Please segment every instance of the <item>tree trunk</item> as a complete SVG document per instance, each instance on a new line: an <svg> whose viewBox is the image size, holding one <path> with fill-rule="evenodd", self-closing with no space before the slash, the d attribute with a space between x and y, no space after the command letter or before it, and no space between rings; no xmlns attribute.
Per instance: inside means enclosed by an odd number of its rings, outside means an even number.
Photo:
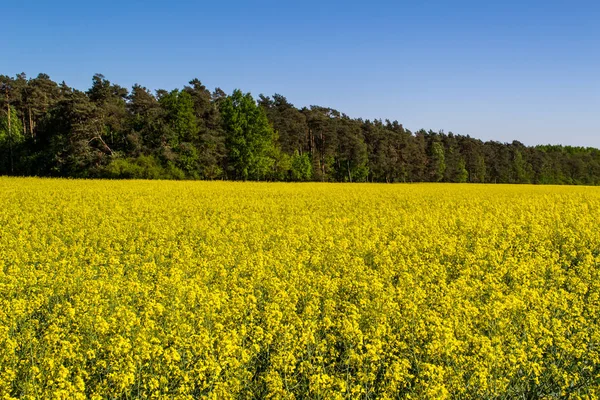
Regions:
<svg viewBox="0 0 600 400"><path fill-rule="evenodd" d="M352 178L349 164L349 160L347 160L347 167L349 179L349 182L352 183Z"/></svg>
<svg viewBox="0 0 600 400"><path fill-rule="evenodd" d="M8 133L7 131L8 136L9 146L10 165L11 175L14 171L13 162L12 141L11 120L10 104L9 93L8 85L5 85L6 100L7 106L7 121Z"/></svg>
<svg viewBox="0 0 600 400"><path fill-rule="evenodd" d="M321 136L321 163L322 177L322 181L326 180L325 179L325 165L324 161L325 145L325 139L323 133L322 129L320 134Z"/></svg>
<svg viewBox="0 0 600 400"><path fill-rule="evenodd" d="M30 134L33 139L34 137L34 129L32 115L31 111L31 107L28 107L29 120L29 124Z"/></svg>

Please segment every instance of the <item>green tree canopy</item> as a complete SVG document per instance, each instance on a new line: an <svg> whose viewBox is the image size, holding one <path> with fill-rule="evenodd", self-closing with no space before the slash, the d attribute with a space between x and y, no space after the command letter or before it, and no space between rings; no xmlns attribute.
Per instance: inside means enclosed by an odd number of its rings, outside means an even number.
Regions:
<svg viewBox="0 0 600 400"><path fill-rule="evenodd" d="M14 107L10 107L10 131L8 127L9 126L8 115L6 112L0 118L0 146L15 145L21 143L26 139L23 133L23 125L21 121L18 117L17 111Z"/></svg>
<svg viewBox="0 0 600 400"><path fill-rule="evenodd" d="M226 137L226 145L228 156L228 173L231 178L245 180L257 180L264 179L269 173L274 161L271 156L274 145L274 132L263 109L257 105L250 93L243 94L240 90L236 90L220 104L221 115Z"/></svg>
<svg viewBox="0 0 600 400"><path fill-rule="evenodd" d="M71 88L65 82L57 83L43 72L32 79L21 73L14 76L0 75L0 174L17 175L130 178L277 180L305 181L438 182L569 184L600 185L600 150L594 148L553 145L527 146L519 142L484 141L467 136L421 129L414 133L404 128L398 121L352 118L332 108L316 105L298 109L282 95L259 96L258 103L249 95L236 90L229 96L218 87L211 92L196 78L180 89L152 91L136 83L129 91L98 74L94 75L90 89L84 92Z"/></svg>

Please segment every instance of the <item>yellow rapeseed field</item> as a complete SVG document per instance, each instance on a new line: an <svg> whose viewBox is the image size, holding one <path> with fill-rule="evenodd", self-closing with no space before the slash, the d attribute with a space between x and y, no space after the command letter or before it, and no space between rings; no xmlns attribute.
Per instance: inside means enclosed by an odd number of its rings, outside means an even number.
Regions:
<svg viewBox="0 0 600 400"><path fill-rule="evenodd" d="M438 398L598 398L600 391L600 189L587 187L427 184L405 185L126 181L92 181L0 178L0 398L41 399L232 398L313 399Z"/></svg>

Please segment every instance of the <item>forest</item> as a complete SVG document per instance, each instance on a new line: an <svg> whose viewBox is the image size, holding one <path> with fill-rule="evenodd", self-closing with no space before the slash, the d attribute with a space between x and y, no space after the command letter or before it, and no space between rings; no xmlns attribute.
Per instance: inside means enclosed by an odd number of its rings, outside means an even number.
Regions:
<svg viewBox="0 0 600 400"><path fill-rule="evenodd" d="M458 134L421 130L412 132L396 121L353 118L332 108L317 106L297 108L280 94L255 98L237 89L230 95L218 88L211 92L196 78L180 89L152 91L137 84L129 90L111 82L99 73L93 76L91 88L85 92L54 81L46 73L30 79L24 73L14 76L0 75L0 175L54 177L130 179L178 179L353 182L443 182L563 184L600 185L600 150L593 148L552 145L527 146L517 141L509 143L486 141Z"/></svg>

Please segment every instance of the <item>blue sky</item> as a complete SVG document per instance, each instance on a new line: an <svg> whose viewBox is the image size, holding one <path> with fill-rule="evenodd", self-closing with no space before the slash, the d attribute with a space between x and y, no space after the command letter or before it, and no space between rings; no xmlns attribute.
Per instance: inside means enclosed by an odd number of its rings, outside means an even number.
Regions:
<svg viewBox="0 0 600 400"><path fill-rule="evenodd" d="M2 6L0 74L14 75L22 71L33 77L41 71L82 90L89 87L93 73L102 73L113 82L129 87L136 82L152 89L181 87L196 76L211 90L218 86L229 93L236 87L256 95L279 93L299 107L311 105L329 106L354 117L396 119L413 131L421 128L450 131L487 140L511 141L515 139L529 145L547 143L600 147L600 1L410 1L303 1L207 2L124 1L93 2L73 1L13 1Z"/></svg>

